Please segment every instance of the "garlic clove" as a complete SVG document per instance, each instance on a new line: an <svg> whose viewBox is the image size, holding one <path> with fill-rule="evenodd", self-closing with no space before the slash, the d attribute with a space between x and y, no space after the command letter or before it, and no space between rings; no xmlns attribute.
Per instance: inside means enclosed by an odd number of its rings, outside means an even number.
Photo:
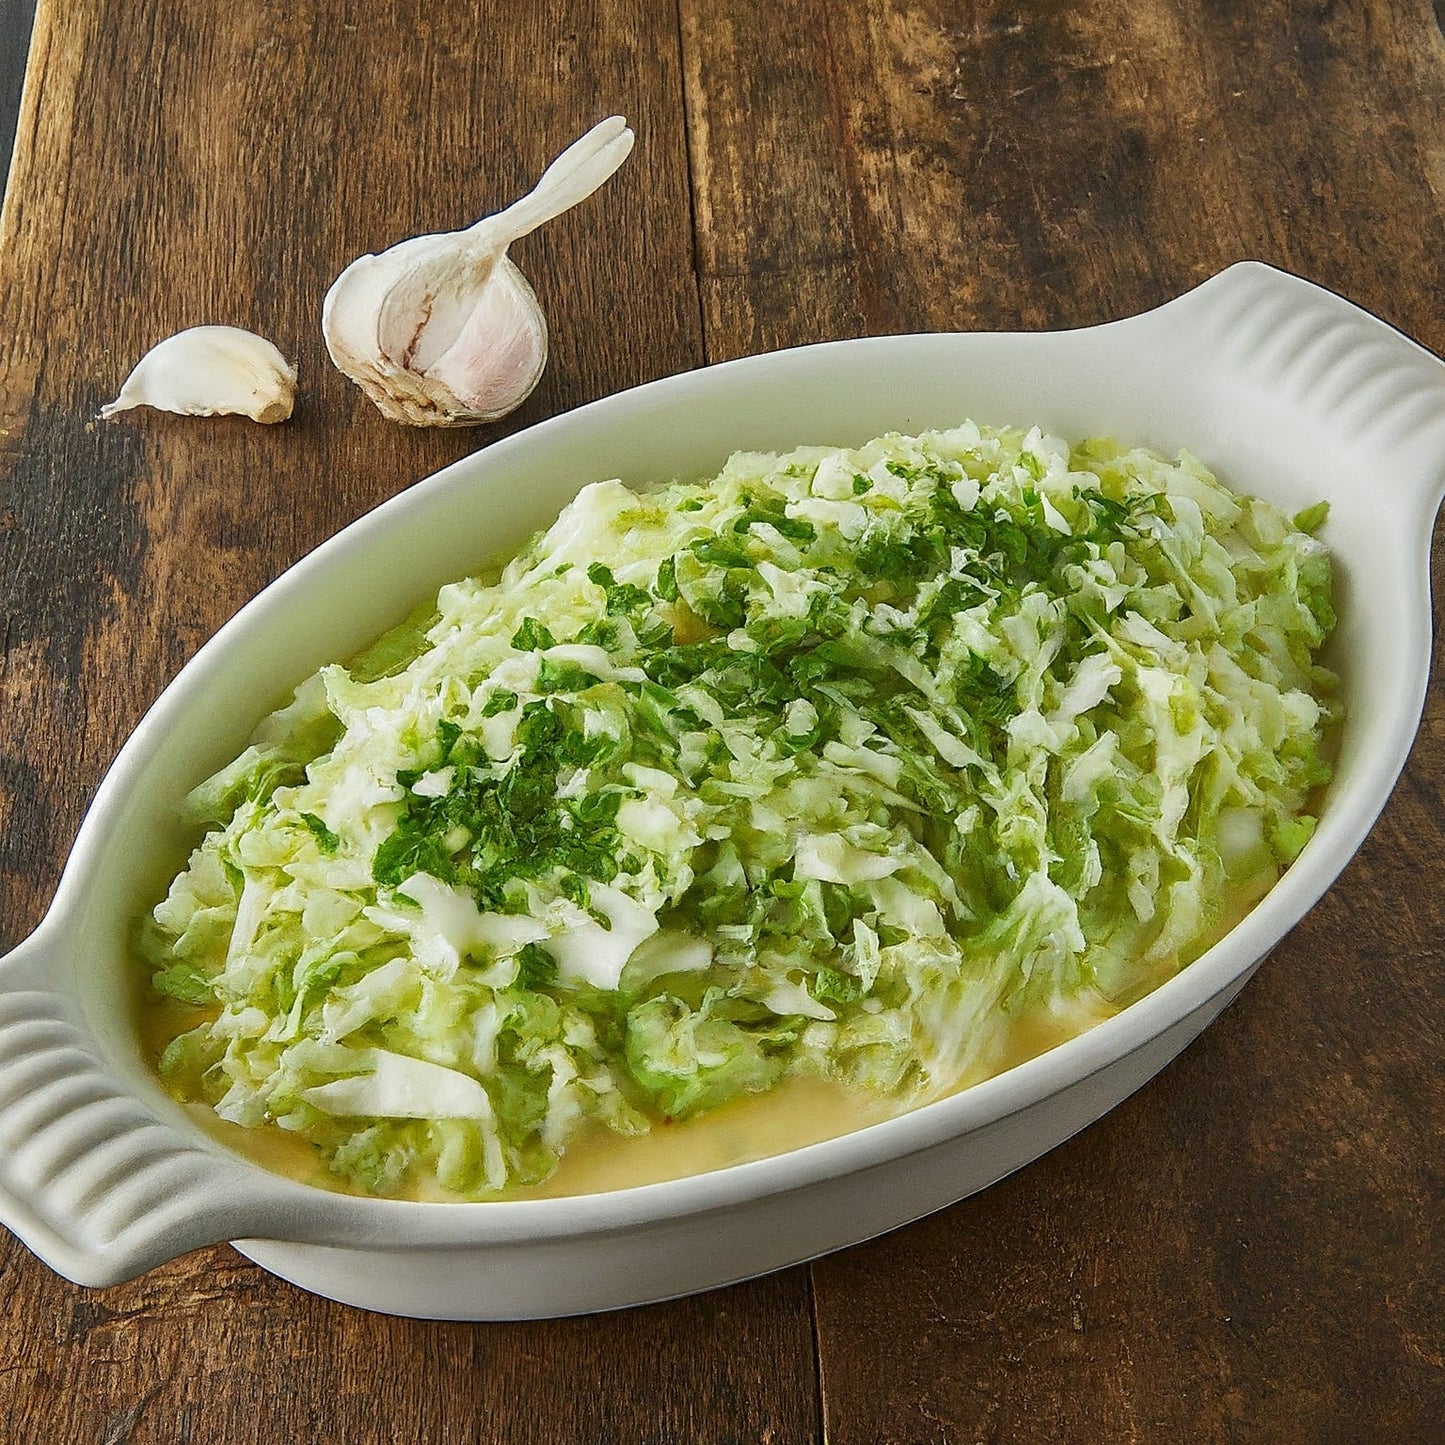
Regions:
<svg viewBox="0 0 1445 1445"><path fill-rule="evenodd" d="M540 381L548 356L547 331L544 314L530 284L508 257L502 255L475 303L470 305L455 335L444 345L450 327L429 326L423 333L410 364L419 368L428 379L447 389L473 416L502 417L522 403ZM436 356L430 354L444 344Z"/></svg>
<svg viewBox="0 0 1445 1445"><path fill-rule="evenodd" d="M157 343L139 360L115 400L100 409L102 419L142 405L181 415L200 416L238 414L266 424L282 422L292 414L297 371L268 339L237 327L212 325L188 328Z"/></svg>
<svg viewBox="0 0 1445 1445"><path fill-rule="evenodd" d="M332 360L388 417L418 425L460 426L498 419L522 403L540 380L549 354L546 321L534 291L505 253L511 242L586 198L609 178L632 151L633 134L621 117L610 117L572 144L547 168L534 190L507 208L464 231L411 238L379 254L363 256L346 268L332 285L323 308L323 332Z"/></svg>

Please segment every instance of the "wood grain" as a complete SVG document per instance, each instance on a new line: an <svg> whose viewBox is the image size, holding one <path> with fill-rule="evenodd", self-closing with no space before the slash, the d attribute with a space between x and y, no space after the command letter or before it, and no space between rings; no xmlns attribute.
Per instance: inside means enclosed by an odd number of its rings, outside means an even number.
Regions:
<svg viewBox="0 0 1445 1445"><path fill-rule="evenodd" d="M0 1301L10 1327L0 1335L0 1370L5 1410L0 1437L17 1445L101 1442L130 1445L181 1445L212 1441L240 1445L343 1441L350 1445L392 1445L399 1441L557 1442L613 1440L655 1445L698 1440L802 1441L812 1437L811 1338L806 1313L796 1306L802 1271L688 1301L589 1319L513 1325L429 1324L365 1313L303 1294L223 1249L202 1252L117 1289L85 1293L21 1259L6 1262Z"/></svg>
<svg viewBox="0 0 1445 1445"><path fill-rule="evenodd" d="M1442 924L1437 881L1445 854L1438 740L1445 718L1436 686L1413 762L1371 843L1223 1019L1160 1079L1081 1137L1005 1184L891 1238L814 1265L824 1415L835 1442L1130 1440L1423 1440L1436 1438L1442 1387ZM706 340L710 359L830 336L948 328L1020 329L1083 325L1155 306L1237 258L1267 259L1348 295L1438 349L1444 345L1445 41L1428 5L882 4L845 8L798 0L781 6L684 7Z"/></svg>
<svg viewBox="0 0 1445 1445"><path fill-rule="evenodd" d="M115 750L168 678L230 613L293 560L361 512L471 448L547 414L701 361L676 26L671 8L634 0L585 7L259 3L239 7L43 4L0 250L0 611L4 619L0 761L0 947L16 943L39 919L86 801ZM0 1439L46 1445L69 1442L498 1440L808 1439L817 1407L806 1272L799 1270L736 1291L605 1319L495 1328L414 1324L344 1309L307 1296L216 1248L113 1291L83 1292L57 1279L6 1236L0 1259ZM417 231L457 226L516 197L563 144L613 110L629 116L641 140L635 156L600 196L514 248L549 314L553 356L541 388L505 425L476 432L420 433L388 423L324 359L318 325L321 295L348 259ZM182 326L216 320L255 328L299 361L302 383L296 418L280 428L139 414L102 426L92 419L148 345Z"/></svg>
<svg viewBox="0 0 1445 1445"><path fill-rule="evenodd" d="M935 0L609 0L517 6L300 0L229 7L43 0L0 235L0 949L39 920L86 802L116 749L169 676L243 600L310 547L411 480L518 426L637 381L764 348L869 332L1081 325L1156 305L1241 256L1271 260L1345 293L1434 348L1445 349L1445 39L1426 0L1113 0L952 3ZM993 1190L894 1236L755 1284L613 1317L510 1326L427 1325L348 1311L285 1286L221 1247L114 1290L88 1293L59 1280L8 1238L0 1247L0 1438L8 1442L577 1441L1417 1441L1434 1440L1445 1403L1440 1167L1445 714L1438 663L1419 746L1375 834L1345 875L1216 1026L1160 1078L1088 1132ZM386 423L323 359L319 298L346 260L417 230L457 225L516 196L559 145L611 110L630 116L639 149L603 193L515 248L553 323L553 358L542 387L507 424L475 433L415 433ZM92 420L137 356L161 335L199 321L229 321L268 333L302 368L298 416L281 429L140 415L103 427Z"/></svg>

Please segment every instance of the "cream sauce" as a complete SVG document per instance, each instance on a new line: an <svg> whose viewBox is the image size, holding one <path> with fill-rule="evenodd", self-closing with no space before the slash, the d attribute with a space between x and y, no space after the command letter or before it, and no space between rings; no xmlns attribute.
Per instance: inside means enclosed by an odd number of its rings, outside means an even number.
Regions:
<svg viewBox="0 0 1445 1445"><path fill-rule="evenodd" d="M519 1187L490 1198L557 1198L612 1191L704 1173L781 1154L873 1125L907 1111L896 1101L809 1075L785 1079L767 1093L745 1097L686 1121L657 1123L648 1134L623 1139L600 1124L585 1126L571 1142L555 1174L539 1184ZM223 1146L276 1173L338 1192L356 1192L326 1169L313 1145L276 1127L246 1128L220 1119L206 1105L192 1104L186 1110L193 1122ZM1016 1019L1000 1048L959 1084L955 1092L1030 1059L1099 1022L1112 1011L1101 999L1096 1004L1064 1017L1033 1012ZM153 1068L169 1038L203 1020L204 1012L168 1002L141 1010L140 1033ZM418 1191L402 1197L417 1199L452 1199L448 1194Z"/></svg>
<svg viewBox="0 0 1445 1445"><path fill-rule="evenodd" d="M686 1121L656 1124L648 1134L624 1139L601 1125L586 1125L572 1141L553 1176L538 1184L517 1187L489 1199L554 1198L613 1191L712 1171L776 1155L861 1129L906 1112L910 1106L816 1077L794 1075L763 1094L748 1096ZM1058 1012L1036 1009L1016 1016L999 1035L999 1043L949 1092L953 1094L1029 1060L1082 1033L1119 1011L1119 1005L1087 992ZM358 1194L326 1169L314 1147L304 1139L275 1127L245 1128L219 1119L208 1106L188 1105L189 1117L222 1145L268 1169L316 1187ZM204 1021L211 1012L153 995L137 1002L137 1025L145 1055L154 1069L168 1040ZM1268 890L1274 878L1260 877L1230 891L1212 935L1190 951L1191 959L1230 930ZM1140 977L1136 996L1143 996L1175 974L1184 961L1171 956ZM446 1193L417 1191L403 1197L432 1200L455 1199Z"/></svg>

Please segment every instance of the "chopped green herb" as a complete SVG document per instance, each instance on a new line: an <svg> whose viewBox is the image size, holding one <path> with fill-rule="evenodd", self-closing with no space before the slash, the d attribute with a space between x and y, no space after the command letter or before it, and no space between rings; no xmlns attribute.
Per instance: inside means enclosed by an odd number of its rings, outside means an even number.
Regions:
<svg viewBox="0 0 1445 1445"><path fill-rule="evenodd" d="M1208 946L1217 920L1260 893L1309 843L1339 703L1318 655L1335 622L1321 506L1288 518L1265 503L1227 493L1202 466L1097 439L1069 448L1038 433L965 426L920 437L887 436L857 449L734 456L719 477L638 496L617 482L593 483L493 581L461 581L348 667L324 668L241 756L192 796L207 836L138 932L155 996L205 1011L203 1023L169 1042L158 1065L168 1088L244 1122L309 1139L341 1183L370 1192L436 1191L484 1198L546 1177L582 1127L629 1135L807 1074L907 1107L944 1093L1010 1048L1011 1030L1041 1012L1090 1019L1113 1013Z"/></svg>
<svg viewBox="0 0 1445 1445"><path fill-rule="evenodd" d="M538 651L547 649L557 645L554 636L544 624L532 617L526 617L511 638L511 646L519 651Z"/></svg>
<svg viewBox="0 0 1445 1445"><path fill-rule="evenodd" d="M519 700L518 695L509 689L499 688L489 694L481 709L481 716L486 717L493 717L512 710L517 707Z"/></svg>
<svg viewBox="0 0 1445 1445"><path fill-rule="evenodd" d="M323 820L314 813L303 812L298 815L302 822L315 839L321 852L327 856L334 855L340 847L340 838L326 826Z"/></svg>

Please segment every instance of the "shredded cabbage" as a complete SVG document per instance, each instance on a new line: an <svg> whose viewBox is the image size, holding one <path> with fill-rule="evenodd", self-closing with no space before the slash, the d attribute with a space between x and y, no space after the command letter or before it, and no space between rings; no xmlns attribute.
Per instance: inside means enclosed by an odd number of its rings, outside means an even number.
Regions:
<svg viewBox="0 0 1445 1445"><path fill-rule="evenodd" d="M901 1108L944 1094L1003 1056L1009 1031L1039 1012L1087 1022L1117 1010L1186 964L1301 851L1312 831L1335 680L1315 659L1332 626L1329 561L1314 508L1299 521L1224 488L1196 459L968 424L914 438L891 435L859 448L734 455L718 478L638 495L616 480L592 484L494 580L460 580L350 666L327 666L261 727L243 755L192 795L197 816L213 826L141 930L153 987L185 1021L158 1062L172 1089L242 1126L278 1126L310 1140L341 1183L380 1194L431 1186L472 1198L546 1178L580 1128L635 1134L808 1072L890 1096Z"/></svg>

